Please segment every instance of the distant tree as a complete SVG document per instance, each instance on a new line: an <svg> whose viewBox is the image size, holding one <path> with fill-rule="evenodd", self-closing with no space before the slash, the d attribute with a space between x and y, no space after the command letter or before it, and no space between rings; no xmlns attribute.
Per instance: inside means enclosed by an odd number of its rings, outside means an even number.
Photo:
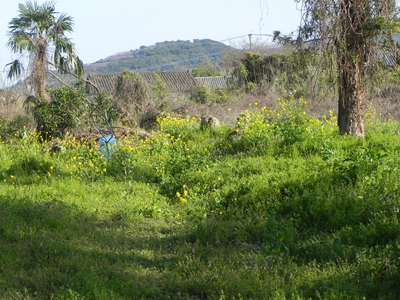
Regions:
<svg viewBox="0 0 400 300"><path fill-rule="evenodd" d="M155 79L155 84L150 86L150 88L152 92L155 97L155 99L157 102L161 102L167 95L170 92L166 83L161 77L159 74L155 73L153 73L154 81Z"/></svg>
<svg viewBox="0 0 400 300"><path fill-rule="evenodd" d="M49 73L57 77L50 69L50 67L62 73L68 73L80 78L83 73L83 64L79 57L75 55L74 48L74 44L64 35L73 31L73 18L64 14L55 12L55 1L50 1L40 5L35 2L28 1L24 4L19 4L19 15L9 23L9 39L7 45L12 52L22 54L25 52L29 53L29 77L31 84L36 96L40 96L47 100L50 99L45 90L48 76ZM8 68L8 78L19 77L24 69L23 62L19 58L6 65Z"/></svg>
<svg viewBox="0 0 400 300"><path fill-rule="evenodd" d="M314 41L307 44L332 50L336 61L338 77L337 76L339 98L338 123L340 134L347 134L353 136L365 137L365 108L364 83L363 83L365 67L369 54L381 47L390 48L396 53L397 49L392 35L399 31L399 18L396 0L295 0L296 4L302 2L303 8L303 17L299 32L299 38L294 41L288 36L282 37L279 32L275 32L275 39L292 42L294 44L301 45L303 41Z"/></svg>
<svg viewBox="0 0 400 300"><path fill-rule="evenodd" d="M131 71L126 71L117 78L116 93L118 99L120 103L120 107L122 107L126 110L139 111L143 109L148 103L151 94L151 90L148 84L140 73Z"/></svg>
<svg viewBox="0 0 400 300"><path fill-rule="evenodd" d="M199 67L192 70L192 75L195 77L209 77L220 76L220 74L214 66L209 58L203 60L199 66Z"/></svg>
<svg viewBox="0 0 400 300"><path fill-rule="evenodd" d="M316 62L315 55L310 54L308 50L303 51L297 51L290 53L275 54L269 55L256 53L246 52L236 67L233 73L235 77L239 79L240 83L245 85L248 91L255 90L253 89L264 85L269 86L277 86L279 90L287 92L296 90L297 97L307 95L307 97L312 96L307 92L311 92L310 84L310 80L313 76L312 68L320 70L324 64L320 61Z"/></svg>

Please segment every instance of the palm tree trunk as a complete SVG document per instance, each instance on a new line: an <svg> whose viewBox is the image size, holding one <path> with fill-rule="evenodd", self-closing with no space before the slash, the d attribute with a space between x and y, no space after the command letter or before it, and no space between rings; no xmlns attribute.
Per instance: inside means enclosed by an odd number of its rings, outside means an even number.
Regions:
<svg viewBox="0 0 400 300"><path fill-rule="evenodd" d="M33 54L32 62L31 69L32 67L31 79L31 83L35 91L37 96L39 96L48 101L51 100L45 90L47 82L47 67L46 69L47 63L47 46L45 41L41 37L38 41L36 50Z"/></svg>

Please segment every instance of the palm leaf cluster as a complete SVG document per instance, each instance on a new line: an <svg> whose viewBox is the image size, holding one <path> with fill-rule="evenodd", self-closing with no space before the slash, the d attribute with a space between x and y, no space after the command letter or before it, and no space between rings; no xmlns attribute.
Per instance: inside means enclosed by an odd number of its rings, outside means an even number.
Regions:
<svg viewBox="0 0 400 300"><path fill-rule="evenodd" d="M56 70L62 73L68 73L80 77L83 73L83 63L75 53L74 45L66 34L73 32L73 18L63 13L59 13L55 11L55 1L49 1L40 5L36 2L27 1L25 4L19 4L19 15L9 23L9 39L7 45L13 53L21 55L7 65L8 69L8 78L20 77L24 69L24 63L22 59L25 54L29 54L28 72L33 90L38 96L46 97L45 88L47 81L47 77L49 73L55 75L52 70Z"/></svg>

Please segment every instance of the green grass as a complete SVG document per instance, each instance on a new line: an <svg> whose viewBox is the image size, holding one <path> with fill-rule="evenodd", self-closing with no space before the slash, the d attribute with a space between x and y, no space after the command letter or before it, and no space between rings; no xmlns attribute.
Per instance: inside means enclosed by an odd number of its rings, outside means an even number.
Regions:
<svg viewBox="0 0 400 300"><path fill-rule="evenodd" d="M21 136L0 145L0 299L364 299L397 299L400 292L400 185L399 162L400 136L394 134L400 125L394 122L383 123L369 119L367 137L362 139L338 135L334 116L319 121L302 113L304 103L279 101L281 109L275 112L254 108L244 114L237 127L224 127L213 130L202 130L197 119L166 116L159 120L159 131L152 134L152 138L141 141L133 134L121 141L121 148L109 159L103 159L94 142L77 141L70 137L59 142L61 151L51 151L52 143L38 143L36 135Z"/></svg>

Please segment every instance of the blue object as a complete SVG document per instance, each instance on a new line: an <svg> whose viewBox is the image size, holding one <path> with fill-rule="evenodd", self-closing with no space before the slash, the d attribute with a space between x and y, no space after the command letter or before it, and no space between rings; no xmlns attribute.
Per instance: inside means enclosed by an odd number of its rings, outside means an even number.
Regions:
<svg viewBox="0 0 400 300"><path fill-rule="evenodd" d="M103 158L110 158L115 151L117 146L118 146L118 140L112 135L107 135L101 138L100 139L100 151L103 156Z"/></svg>
<svg viewBox="0 0 400 300"><path fill-rule="evenodd" d="M117 149L118 144L118 140L116 135L114 131L114 128L118 128L123 130L125 134L125 129L121 127L117 127L113 126L110 125L106 119L106 122L109 128L109 130L103 130L98 127L95 121L94 124L102 136L102 138L100 138L100 151L103 156L103 158L110 158Z"/></svg>

